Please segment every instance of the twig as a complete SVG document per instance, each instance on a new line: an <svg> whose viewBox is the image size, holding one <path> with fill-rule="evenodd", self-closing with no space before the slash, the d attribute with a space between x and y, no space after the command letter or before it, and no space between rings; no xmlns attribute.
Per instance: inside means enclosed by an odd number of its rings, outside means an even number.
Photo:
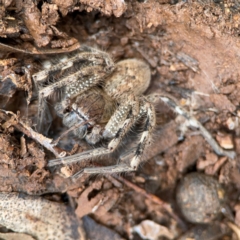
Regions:
<svg viewBox="0 0 240 240"><path fill-rule="evenodd" d="M198 129L199 129L202 135L205 139L208 142L215 152L217 154L221 156L226 156L230 158L230 159L234 159L236 155L235 151L227 151L225 150L221 147L219 145L216 141L204 126L195 118L189 113L179 106L178 106L176 102L168 96L160 96L160 99L170 107L173 111L182 116L187 120L189 125Z"/></svg>
<svg viewBox="0 0 240 240"><path fill-rule="evenodd" d="M63 154L63 152L62 152L59 154L52 144L52 139L46 137L41 134L36 132L30 127L25 124L19 119L17 115L12 112L0 109L0 118L6 121L6 125L13 126L18 130L20 131L30 138L34 139L35 140L54 154L57 158L61 158Z"/></svg>

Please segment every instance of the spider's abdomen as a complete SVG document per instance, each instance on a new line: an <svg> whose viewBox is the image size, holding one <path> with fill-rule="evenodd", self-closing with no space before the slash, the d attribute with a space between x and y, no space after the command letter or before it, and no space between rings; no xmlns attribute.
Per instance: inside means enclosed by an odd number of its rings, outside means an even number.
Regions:
<svg viewBox="0 0 240 240"><path fill-rule="evenodd" d="M129 92L133 92L134 96L138 96L144 93L147 89L150 83L151 76L151 72L149 66L144 62L140 60L136 59L128 59L119 62L116 64L116 68L112 75L107 79L104 89L110 96L114 98L118 98L121 94Z"/></svg>

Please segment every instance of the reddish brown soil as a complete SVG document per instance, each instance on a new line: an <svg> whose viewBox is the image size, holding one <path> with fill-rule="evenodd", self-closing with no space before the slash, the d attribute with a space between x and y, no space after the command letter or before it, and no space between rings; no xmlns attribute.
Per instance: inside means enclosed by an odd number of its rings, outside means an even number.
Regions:
<svg viewBox="0 0 240 240"><path fill-rule="evenodd" d="M147 219L164 227L165 234L150 239L187 239L191 237L197 239L240 239L236 232L240 226L240 206L239 202L240 184L239 162L240 144L239 118L240 86L238 82L240 74L240 37L240 4L236 1L226 0L222 2L212 0L180 2L150 0L146 1L82 0L53 0L49 3L40 1L35 5L32 0L22 1L8 0L0 7L0 40L1 54L0 67L1 71L0 108L19 114L14 116L0 111L0 192L22 192L32 195L40 195L53 201L64 202L76 209L75 213L80 218L88 214L80 228L84 229L88 239L144 239L132 231L133 227ZM156 131L154 137L155 141L144 157L145 161L137 172L120 176L84 176L76 182L64 177L59 172L70 174L85 166L74 166L70 169L66 168L50 169L46 167L47 162L54 157L46 149L34 140L29 132L23 130L25 124L34 128L31 117L36 115L36 94L32 85L30 76L39 69L39 62L53 54L71 51L85 44L105 50L117 61L121 59L132 58L144 59L150 66L152 71L152 81L147 93L158 92L166 92L174 97L199 120L223 148L235 150L236 154L234 161L216 154L196 129L188 129L185 133L185 138L179 141L179 128L183 122L166 106L161 103L156 107L158 114ZM200 172L212 176L224 186L225 192L227 214L221 215L202 230L184 219L176 203L175 194L178 182L189 172ZM78 152L90 147L79 141ZM62 146L75 142L67 138L62 141ZM52 127L50 131L52 138L58 129ZM114 156L110 160L102 159L98 165L114 160ZM56 122L55 126L62 126ZM92 166L91 162L86 166Z"/></svg>

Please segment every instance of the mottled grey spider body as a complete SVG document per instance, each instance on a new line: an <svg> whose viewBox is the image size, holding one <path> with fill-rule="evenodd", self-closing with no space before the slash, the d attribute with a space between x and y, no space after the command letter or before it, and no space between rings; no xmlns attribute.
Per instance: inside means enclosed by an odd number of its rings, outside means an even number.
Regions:
<svg viewBox="0 0 240 240"><path fill-rule="evenodd" d="M102 135L103 126L109 119L110 116L114 109L114 102L105 94L101 88L94 88L87 91L76 97L72 98L66 98L62 101L56 104L55 108L56 112L63 120L63 124L69 128L72 128L74 135L81 139L85 139L89 144L93 145L99 142L102 138L101 133Z"/></svg>
<svg viewBox="0 0 240 240"><path fill-rule="evenodd" d="M70 163L99 157L113 152L119 145L126 134L140 118L145 118L143 131L133 156L130 160L130 165L122 164L100 168L87 168L82 171L89 173L114 172L131 171L136 170L139 165L144 150L150 145L151 141L152 132L155 125L155 110L149 98L142 95L149 86L151 75L150 70L148 65L142 61L135 59L124 60L114 64L111 58L107 53L91 48L86 48L73 54L67 59L63 59L58 63L43 70L33 75L35 82L44 81L49 77L57 75L62 76L58 81L50 85L39 90L39 125L41 129L45 107L44 99L57 89L63 89L63 100L59 103L57 103L55 109L58 115L63 118L63 122L67 127L72 128L75 134L80 138L85 138L89 143L94 144L103 139L108 141L107 146L98 148L64 158L57 159L49 161L49 166L53 166L62 163ZM108 121L102 128L98 124L102 123ZM82 122L82 126L78 125Z"/></svg>

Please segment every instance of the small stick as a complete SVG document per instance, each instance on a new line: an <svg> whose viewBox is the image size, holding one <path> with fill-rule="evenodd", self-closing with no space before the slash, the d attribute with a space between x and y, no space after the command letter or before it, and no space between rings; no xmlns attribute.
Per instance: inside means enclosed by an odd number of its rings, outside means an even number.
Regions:
<svg viewBox="0 0 240 240"><path fill-rule="evenodd" d="M19 120L17 115L12 112L0 109L0 118L6 121L7 124L5 125L13 126L18 130L25 134L27 136L35 140L54 154L57 158L61 158L62 157L62 153L59 154L52 144L52 139L46 137L41 134L36 132L30 127L25 124ZM7 115L9 115L10 113L11 117Z"/></svg>
<svg viewBox="0 0 240 240"><path fill-rule="evenodd" d="M230 158L230 159L234 159L236 155L235 151L227 151L222 148L216 141L204 126L195 118L189 113L179 106L178 106L176 102L168 96L160 96L160 99L170 107L173 111L182 116L188 121L189 125L198 129L199 129L202 135L205 139L208 142L215 152L217 154L221 156L226 156Z"/></svg>
<svg viewBox="0 0 240 240"><path fill-rule="evenodd" d="M18 52L22 53L35 55L46 54L56 54L70 52L74 51L80 48L81 44L80 46L79 42L76 43L67 48L55 49L39 49L34 46L30 44L28 46L26 49L22 49L22 46L20 45L15 46L7 44L0 42L0 49L3 51Z"/></svg>

